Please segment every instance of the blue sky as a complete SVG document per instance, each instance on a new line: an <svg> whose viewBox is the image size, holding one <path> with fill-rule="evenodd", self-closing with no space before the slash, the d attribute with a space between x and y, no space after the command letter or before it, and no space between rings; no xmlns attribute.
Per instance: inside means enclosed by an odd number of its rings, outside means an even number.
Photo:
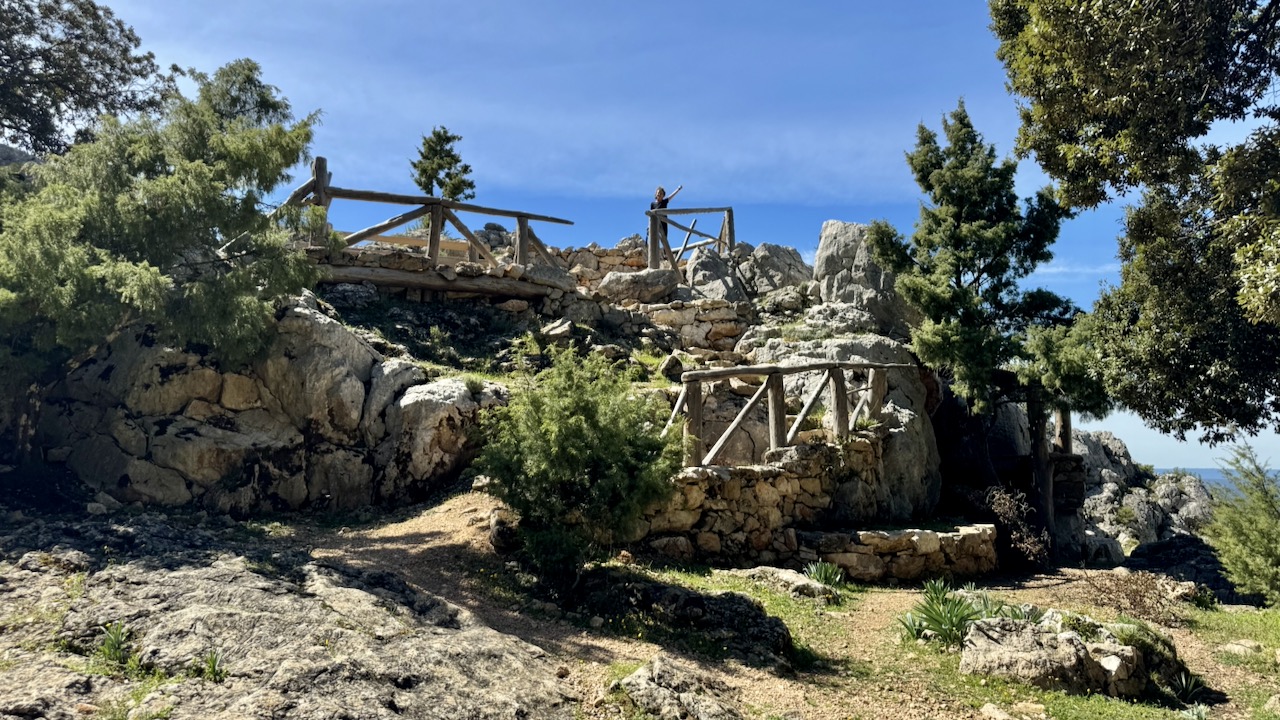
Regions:
<svg viewBox="0 0 1280 720"><path fill-rule="evenodd" d="M162 62L209 71L235 58L253 57L299 112L323 111L312 153L327 156L336 186L413 192L408 166L424 133L441 124L464 137L457 149L473 168L478 203L568 218L575 226L538 226L541 238L556 246L608 245L647 226L643 214L656 186L686 186L674 205L734 207L738 240L787 244L811 255L823 220L888 220L909 234L921 197L902 159L922 121L935 129L962 96L975 125L1002 155L1010 152L1018 123L1015 103L1007 94L983 2L930 0L895 4L820 0L785 5L754 0L639 3L577 0L505 1L284 0L177 2L170 0L105 0ZM1115 245L1121 211L1112 206L1067 222L1055 250L1057 256L1032 279L1088 307L1103 283L1118 280ZM1212 466L1221 451L1180 444L1146 430L1132 416L1115 416L1101 423L1127 441L1137 460L1161 466ZM331 211L335 226L353 231L396 214L396 207L338 202ZM1022 164L1018 191L1026 196L1047 181L1030 162ZM1262 456L1280 460L1280 436L1257 439Z"/></svg>

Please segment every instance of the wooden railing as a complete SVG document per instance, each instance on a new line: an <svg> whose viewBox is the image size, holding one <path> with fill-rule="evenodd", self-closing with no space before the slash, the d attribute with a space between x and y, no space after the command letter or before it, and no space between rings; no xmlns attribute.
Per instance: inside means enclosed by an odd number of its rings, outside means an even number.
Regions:
<svg viewBox="0 0 1280 720"><path fill-rule="evenodd" d="M794 444L804 420L815 408L824 391L830 389L831 395L830 408L837 441L846 438L861 417L876 418L880 413L888 386L888 371L892 369L915 369L916 365L829 361L790 366L763 365L723 368L685 372L680 376L683 386L667 425L669 429L681 411L685 412L686 466L711 465L723 451L733 433L737 431L755 407L767 398L770 450ZM766 379L708 452L702 453L704 424L702 383L706 381L762 376ZM823 380L813 388L793 423L788 427L783 377L803 372L824 372ZM849 395L845 375L846 370L867 370L867 384L854 390L861 396L851 414L848 407Z"/></svg>
<svg viewBox="0 0 1280 720"><path fill-rule="evenodd" d="M375 238L386 232L424 217L429 217L429 234L425 244L430 265L435 266L439 262L442 232L445 222L452 224L468 243L468 259L472 261L482 260L495 267L497 262L486 243L482 242L458 217L457 211L516 219L516 224L513 261L517 264L529 264L535 253L544 263L558 265L528 223L535 221L571 225L572 221L554 217L512 210L503 210L424 195L413 195L341 188L331 185L332 177L324 157L316 157L312 164L312 176L289 196L285 204L313 204L328 208L333 199L341 199L418 206L413 209L382 222L346 236L345 243L349 247L359 242ZM398 238L386 238L391 243L415 245L419 243L397 242Z"/></svg>
<svg viewBox="0 0 1280 720"><path fill-rule="evenodd" d="M648 268L653 269L660 268L665 260L672 269L679 270L679 263L683 258L684 253L703 246L714 244L721 255L727 255L735 246L735 233L732 207L719 208L685 208L675 209L667 208L645 211L649 221L648 254ZM718 237L696 229L696 218L687 226L672 220L670 216L708 214L722 213L723 217ZM667 238L667 233L661 232L664 225L687 232L679 252L674 252ZM690 244L693 235L704 239Z"/></svg>

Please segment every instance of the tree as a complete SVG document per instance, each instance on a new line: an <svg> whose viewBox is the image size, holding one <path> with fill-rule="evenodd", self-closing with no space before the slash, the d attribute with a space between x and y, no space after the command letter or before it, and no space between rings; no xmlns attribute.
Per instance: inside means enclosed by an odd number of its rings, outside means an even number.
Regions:
<svg viewBox="0 0 1280 720"><path fill-rule="evenodd" d="M648 505L667 496L672 488L667 479L680 467L680 432L661 433L666 411L648 398L636 395L625 376L599 354L580 359L569 349L553 354L553 365L514 393L510 404L487 417L483 426L488 440L477 463L479 470L493 477L493 492L518 513L525 558L551 585L564 592L574 585L584 562L597 555L603 543L626 536Z"/></svg>
<svg viewBox="0 0 1280 720"><path fill-rule="evenodd" d="M99 116L157 111L174 88L173 76L160 73L151 53L138 53L139 39L132 29L107 9L90 0L0 0L0 127L0 139L36 153L64 153L73 137L84 139Z"/></svg>
<svg viewBox="0 0 1280 720"><path fill-rule="evenodd" d="M287 170L302 160L312 136L314 116L293 122L288 104L273 87L261 83L258 65L243 59L218 70L212 77L193 73L198 90L195 100L176 95L168 100L162 114L123 121L107 117L93 139L34 169L34 189L4 205L0 234L0 397L19 398L59 378L68 367L129 323L150 323L164 342L202 344L227 365L243 363L261 349L277 297L306 287L314 280L315 267L288 244L294 234L268 220L262 211L264 197L288 179ZM325 227L320 220L294 214L288 220L305 229Z"/></svg>
<svg viewBox="0 0 1280 720"><path fill-rule="evenodd" d="M1105 292L1096 309L1097 349L1108 389L1153 427L1182 436L1197 429L1205 440L1218 441L1280 425L1280 363L1274 350L1280 307L1280 113L1274 90L1280 67L1280 0L1191 0L1175 3L1082 3L1071 0L991 0L992 27L1001 44L997 54L1007 68L1010 90L1022 98L1018 152L1031 155L1060 184L1062 201L1073 207L1091 207L1133 190L1142 190L1141 202L1129 213L1121 242L1122 284ZM1203 140L1217 122L1251 119L1258 125L1244 141L1227 147Z"/></svg>
<svg viewBox="0 0 1280 720"><path fill-rule="evenodd" d="M1066 323L1072 310L1068 302L1045 290L1020 291L1018 282L1051 256L1049 248L1055 239L1064 213L1046 188L1020 206L1014 188L1015 161L996 161L994 146L985 144L961 103L942 126L948 144L940 147L937 135L921 124L915 149L906 159L927 200L910 242L884 221L873 222L868 238L877 260L897 272L896 290L923 315L923 321L911 330L912 348L925 363L953 372L955 390L982 412L989 408L995 371L1024 356L1022 333L1031 325Z"/></svg>
<svg viewBox="0 0 1280 720"><path fill-rule="evenodd" d="M414 181L427 195L436 196L452 200L466 200L475 197L475 182L469 178L471 171L470 165L463 163L454 146L462 137L452 133L442 125L433 129L430 135L423 136L418 159L411 163Z"/></svg>
<svg viewBox="0 0 1280 720"><path fill-rule="evenodd" d="M1270 605L1280 605L1280 547L1275 540L1280 533L1280 479L1261 462L1251 447L1237 445L1226 462L1225 475L1233 490L1215 492L1212 520L1202 531L1216 550L1230 580L1240 591L1262 595Z"/></svg>

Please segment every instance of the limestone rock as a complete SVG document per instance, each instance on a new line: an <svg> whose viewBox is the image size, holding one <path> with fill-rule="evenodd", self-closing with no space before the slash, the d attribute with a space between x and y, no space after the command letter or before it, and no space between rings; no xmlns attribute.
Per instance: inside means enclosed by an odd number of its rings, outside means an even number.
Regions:
<svg viewBox="0 0 1280 720"><path fill-rule="evenodd" d="M743 569L718 570L714 572L739 576L778 589L795 597L834 599L839 597L838 591L826 585L812 580L799 571L767 566L760 566L755 568Z"/></svg>
<svg viewBox="0 0 1280 720"><path fill-rule="evenodd" d="M632 300L648 303L658 301L670 294L679 284L680 278L675 270L663 269L645 269L634 272L626 272L614 271L606 274L600 283L598 290L607 299L617 302Z"/></svg>
<svg viewBox="0 0 1280 720"><path fill-rule="evenodd" d="M736 302L747 301L747 292L742 282L737 276L733 267L713 249L709 247L700 247L693 251L685 268L686 277L695 297L699 297Z"/></svg>
<svg viewBox="0 0 1280 720"><path fill-rule="evenodd" d="M278 324L278 335L267 355L256 370L272 400L299 428L314 432L330 442L347 444L355 440L366 396L365 384L369 381L373 366L382 359L379 354L340 324L300 302L287 309Z"/></svg>
<svg viewBox="0 0 1280 720"><path fill-rule="evenodd" d="M917 315L894 291L894 274L881 268L874 260L866 240L868 225L829 220L823 224L814 265L814 280L818 283L823 302L843 302L852 304L866 311L876 318L880 332L897 337L908 337L910 324L917 320Z"/></svg>
<svg viewBox="0 0 1280 720"><path fill-rule="evenodd" d="M740 260L738 264L738 270L751 295L763 295L784 288L797 286L811 280L813 276L813 268L806 264L798 251L794 248L768 243L761 243L752 250L750 254Z"/></svg>
<svg viewBox="0 0 1280 720"><path fill-rule="evenodd" d="M740 720L743 716L730 704L728 687L706 676L702 676L664 655L658 655L632 674L619 681L618 685L641 710L660 720Z"/></svg>
<svg viewBox="0 0 1280 720"><path fill-rule="evenodd" d="M50 561L38 573L11 567L4 574L4 603L58 610L56 623L41 621L8 630L2 643L6 657L20 660L0 675L0 715L25 717L71 718L76 705L104 707L127 690L120 681L65 665L65 657L44 649L20 650L20 643L43 649L55 638L80 647L96 647L106 623L122 622L141 662L176 680L162 685L143 704L176 720L203 718L267 718L283 712L293 719L318 720L357 713L361 717L382 718L567 720L574 715L552 665L539 648L485 627L469 612L415 589L393 573L362 570L337 560L313 561L307 553L258 538L246 543L201 527L174 525L160 515L146 514L5 526L0 544L7 554L45 553L56 560L58 543L90 557L77 568ZM184 679L190 668L216 649L229 676L221 683ZM78 572L84 593L70 598L64 588Z"/></svg>
<svg viewBox="0 0 1280 720"><path fill-rule="evenodd" d="M426 376L422 368L409 361L397 358L392 358L377 364L372 369L369 389L365 399L360 425L366 443L371 446L379 442L385 435L386 430L384 416L387 407L407 388L425 382Z"/></svg>

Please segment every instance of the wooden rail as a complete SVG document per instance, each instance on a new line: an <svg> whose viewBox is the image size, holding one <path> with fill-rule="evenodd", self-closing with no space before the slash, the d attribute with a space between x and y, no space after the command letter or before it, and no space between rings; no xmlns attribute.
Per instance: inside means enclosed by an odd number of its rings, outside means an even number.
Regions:
<svg viewBox="0 0 1280 720"><path fill-rule="evenodd" d="M683 386L667 425L668 429L683 410L686 415L685 424L686 466L711 465L723 451L733 433L738 430L755 407L767 398L770 450L794 444L804 420L816 407L824 391L829 389L832 395L830 406L837 440L847 437L861 417L875 418L879 415L887 389L888 371L894 369L915 369L916 365L828 361L788 366L764 365L721 368L686 372L681 375ZM702 382L737 377L765 377L764 382L706 454L702 453L704 423ZM823 380L813 388L792 424L787 426L786 402L783 380L784 376L806 372L823 372ZM844 374L845 370L866 370L868 375L867 385L855 389L861 397L851 414L848 408L849 393Z"/></svg>
<svg viewBox="0 0 1280 720"><path fill-rule="evenodd" d="M649 220L648 257L648 268L653 269L661 268L664 260L674 269L679 270L679 264L685 252L702 246L714 244L721 255L726 255L731 252L736 242L733 211L732 207L713 207L711 208L666 208L645 211ZM720 230L718 235L712 235L696 229L696 218L687 226L672 220L670 216L723 213L723 217ZM673 253L665 232L661 232L665 226L675 228L686 232L685 240L678 253ZM706 240L689 245L689 241L692 236L698 236Z"/></svg>
<svg viewBox="0 0 1280 720"><path fill-rule="evenodd" d="M513 260L518 264L528 264L534 252L543 261L552 265L556 264L548 250L529 225L530 221L572 225L571 220L520 211L498 209L429 196L341 188L330 184L332 177L324 157L316 157L312 164L312 176L290 194L285 204L313 204L326 207L335 199L340 199L417 206L412 209L379 223L350 234L344 239L348 247L362 241L378 237L391 230L424 217L430 217L429 235L425 244L430 267L438 265L444 224L448 222L464 237L469 246L468 256L471 261L482 260L495 267L497 262L490 250L458 217L457 212L467 212L484 215L512 218L516 220L516 234ZM388 238L391 243L416 245L418 243L398 242L398 238Z"/></svg>

